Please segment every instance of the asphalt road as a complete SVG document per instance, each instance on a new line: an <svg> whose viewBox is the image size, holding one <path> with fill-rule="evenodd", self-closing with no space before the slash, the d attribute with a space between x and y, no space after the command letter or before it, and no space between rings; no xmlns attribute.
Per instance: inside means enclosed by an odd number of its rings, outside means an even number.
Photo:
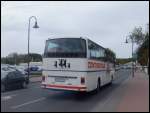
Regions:
<svg viewBox="0 0 150 113"><path fill-rule="evenodd" d="M1 112L30 112L57 112L55 111L62 112L69 112L71 111L76 112L101 111L99 112L110 111L116 111L116 109L121 98L122 98L124 86L123 83L128 80L128 78L130 75L131 71L129 70L121 70L117 72L116 73L118 77L115 81L114 81L112 85L108 85L104 87L101 88L101 93L100 91L97 95L93 92L84 94L72 92L53 91L49 90L41 89L40 84L40 83L31 83L27 89L19 89L13 90L3 93L1 93Z"/></svg>

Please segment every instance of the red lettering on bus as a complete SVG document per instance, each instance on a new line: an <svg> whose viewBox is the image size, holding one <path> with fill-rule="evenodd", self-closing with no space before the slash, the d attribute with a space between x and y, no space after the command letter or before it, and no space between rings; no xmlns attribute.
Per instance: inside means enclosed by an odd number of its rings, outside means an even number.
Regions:
<svg viewBox="0 0 150 113"><path fill-rule="evenodd" d="M90 62L88 62L88 68L105 68L105 64L103 63Z"/></svg>

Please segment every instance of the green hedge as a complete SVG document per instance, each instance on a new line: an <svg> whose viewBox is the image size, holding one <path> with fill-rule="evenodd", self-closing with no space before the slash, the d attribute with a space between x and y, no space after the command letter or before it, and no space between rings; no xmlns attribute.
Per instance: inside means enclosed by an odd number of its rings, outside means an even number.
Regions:
<svg viewBox="0 0 150 113"><path fill-rule="evenodd" d="M31 77L35 77L42 76L42 72L30 72Z"/></svg>

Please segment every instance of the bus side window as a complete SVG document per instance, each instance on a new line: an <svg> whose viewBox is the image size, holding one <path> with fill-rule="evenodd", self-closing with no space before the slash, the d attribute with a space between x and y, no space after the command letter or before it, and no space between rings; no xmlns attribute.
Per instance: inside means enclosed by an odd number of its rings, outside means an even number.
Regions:
<svg viewBox="0 0 150 113"><path fill-rule="evenodd" d="M89 40L88 41L89 57L92 59L94 59L103 60L105 56L105 50L104 49L93 42Z"/></svg>
<svg viewBox="0 0 150 113"><path fill-rule="evenodd" d="M96 56L95 48L93 43L90 41L88 41L88 44L89 54L90 52L89 57L91 58L95 58Z"/></svg>

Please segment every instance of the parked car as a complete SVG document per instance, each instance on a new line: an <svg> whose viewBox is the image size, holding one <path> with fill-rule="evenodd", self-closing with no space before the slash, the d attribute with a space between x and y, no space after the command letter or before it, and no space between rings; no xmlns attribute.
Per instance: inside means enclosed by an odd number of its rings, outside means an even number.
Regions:
<svg viewBox="0 0 150 113"><path fill-rule="evenodd" d="M32 67L34 66L27 68L25 70L26 72L31 71L38 71L38 67Z"/></svg>
<svg viewBox="0 0 150 113"><path fill-rule="evenodd" d="M125 68L128 69L132 69L132 65L129 65Z"/></svg>
<svg viewBox="0 0 150 113"><path fill-rule="evenodd" d="M20 66L16 66L8 65L9 68L20 71L21 73L27 75L27 72L26 72L24 67Z"/></svg>
<svg viewBox="0 0 150 113"><path fill-rule="evenodd" d="M33 71L38 71L38 67L36 66L30 68L32 72Z"/></svg>
<svg viewBox="0 0 150 113"><path fill-rule="evenodd" d="M43 71L42 66L38 66L38 71L41 72Z"/></svg>
<svg viewBox="0 0 150 113"><path fill-rule="evenodd" d="M25 71L25 67L21 66L17 66L16 69L20 71L24 74L27 75L27 72Z"/></svg>
<svg viewBox="0 0 150 113"><path fill-rule="evenodd" d="M33 66L31 67L28 69L29 68L24 69L24 70L27 75L29 70L31 72L29 73L42 72L42 67L37 66Z"/></svg>
<svg viewBox="0 0 150 113"><path fill-rule="evenodd" d="M120 70L122 68L118 65L116 65L115 68L116 71Z"/></svg>
<svg viewBox="0 0 150 113"><path fill-rule="evenodd" d="M1 67L1 92L3 92L12 87L19 86L21 86L23 88L27 88L27 86L29 82L28 77L26 75L19 71L8 67L7 66L5 67Z"/></svg>

